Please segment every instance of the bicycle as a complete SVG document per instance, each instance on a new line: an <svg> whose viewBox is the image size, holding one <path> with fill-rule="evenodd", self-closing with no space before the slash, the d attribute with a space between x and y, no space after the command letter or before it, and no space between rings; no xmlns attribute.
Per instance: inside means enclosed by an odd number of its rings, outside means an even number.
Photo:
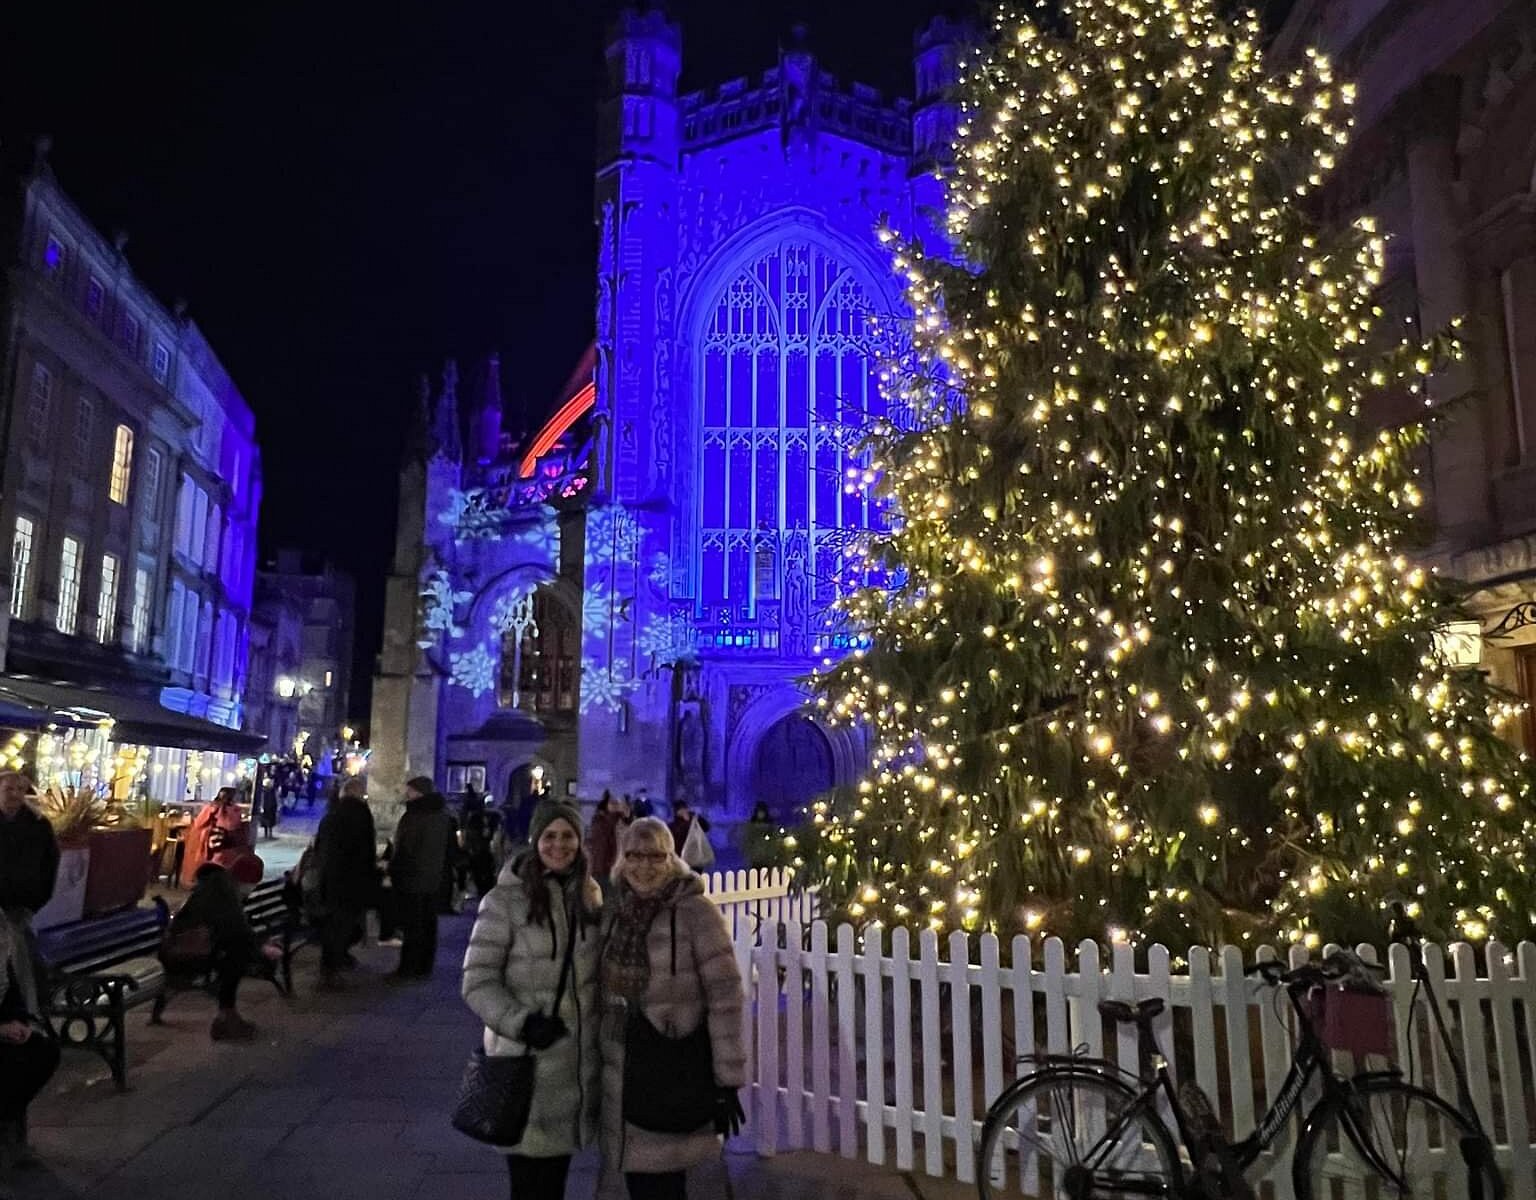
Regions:
<svg viewBox="0 0 1536 1200"><path fill-rule="evenodd" d="M1162 999L1099 1002L1099 1013L1118 1023L1137 1026L1139 1072L1133 1075L1108 1060L1056 1055L1029 1056L1039 1066L1005 1090L989 1109L982 1128L976 1171L981 1200L1028 1196L1076 1200L1138 1196L1206 1200L1254 1194L1243 1175L1278 1140L1312 1080L1321 1080L1322 1095L1305 1113L1290 1161L1296 1200L1383 1200L1412 1196L1440 1196L1430 1173L1458 1168L1449 1194L1476 1200L1504 1200L1504 1187L1481 1129L1443 1099L1388 1070L1342 1076L1335 1071L1307 999L1314 990L1345 982L1359 986L1376 968L1338 950L1320 962L1289 969L1279 962L1259 962L1246 972L1285 992L1297 1019L1298 1034L1287 1074L1273 1102L1248 1137L1228 1143L1198 1087L1181 1095L1156 1044L1151 1024L1165 1007ZM1172 1129L1158 1110L1161 1101L1172 1115Z"/></svg>

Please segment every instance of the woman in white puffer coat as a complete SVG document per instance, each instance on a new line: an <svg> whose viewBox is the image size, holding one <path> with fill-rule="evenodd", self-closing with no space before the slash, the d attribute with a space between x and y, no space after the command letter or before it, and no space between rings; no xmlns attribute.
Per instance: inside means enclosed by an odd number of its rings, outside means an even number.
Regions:
<svg viewBox="0 0 1536 1200"><path fill-rule="evenodd" d="M484 1026L484 1052L490 1056L533 1055L537 1061L531 1113L519 1144L500 1148L507 1157L513 1200L561 1200L572 1155L596 1137L601 1092L597 976L601 895L587 868L579 811L567 804L541 805L529 829L533 850L505 866L496 885L482 901L465 960L461 994ZM553 1010L566 952L573 958L558 1013Z"/></svg>

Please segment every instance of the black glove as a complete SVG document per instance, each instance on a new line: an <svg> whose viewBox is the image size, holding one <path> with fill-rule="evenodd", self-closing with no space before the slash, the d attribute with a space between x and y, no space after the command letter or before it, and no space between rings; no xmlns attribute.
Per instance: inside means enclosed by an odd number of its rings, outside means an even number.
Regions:
<svg viewBox="0 0 1536 1200"><path fill-rule="evenodd" d="M739 1099L737 1089L728 1087L717 1087L714 1125L716 1133L728 1137L738 1135L745 1123L746 1116Z"/></svg>
<svg viewBox="0 0 1536 1200"><path fill-rule="evenodd" d="M535 1012L526 1018L519 1039L534 1050L544 1050L569 1033L566 1023L557 1016L549 1016L539 1012Z"/></svg>

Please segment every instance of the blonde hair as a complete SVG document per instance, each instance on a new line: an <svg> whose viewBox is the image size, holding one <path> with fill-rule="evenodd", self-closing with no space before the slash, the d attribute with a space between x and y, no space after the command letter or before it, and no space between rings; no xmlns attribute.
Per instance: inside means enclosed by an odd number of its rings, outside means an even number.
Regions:
<svg viewBox="0 0 1536 1200"><path fill-rule="evenodd" d="M634 821L624 829L620 839L619 853L611 875L615 880L624 879L627 856L641 841L652 842L668 854L667 871L669 877L676 877L694 873L679 855L670 828L664 821L655 817L644 817Z"/></svg>

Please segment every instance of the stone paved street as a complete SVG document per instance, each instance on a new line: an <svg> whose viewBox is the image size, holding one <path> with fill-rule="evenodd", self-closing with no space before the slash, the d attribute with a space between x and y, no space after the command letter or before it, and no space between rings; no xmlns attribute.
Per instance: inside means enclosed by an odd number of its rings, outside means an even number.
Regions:
<svg viewBox="0 0 1536 1200"><path fill-rule="evenodd" d="M354 990L340 996L315 994L316 951L302 954L296 1001L284 1001L268 986L246 985L241 1006L261 1029L255 1044L212 1044L207 1033L213 1002L204 996L180 995L169 1009L165 1028L149 1027L145 1009L129 1015L130 1093L118 1095L101 1061L74 1051L32 1111L33 1139L47 1167L0 1177L0 1200L71 1200L88 1197L153 1200L175 1197L282 1200L499 1200L508 1193L500 1157L453 1132L446 1117L463 1060L476 1039L477 1026L457 996L457 970L470 924L469 914L444 921L438 980L403 986L384 980L397 952L385 947L364 948ZM731 1147L722 1166L701 1169L690 1185L692 1197L733 1197L739 1200L958 1200L967 1193L957 1187L809 1154L759 1160L744 1139ZM598 1163L591 1154L579 1160L568 1196L585 1200L598 1193Z"/></svg>

